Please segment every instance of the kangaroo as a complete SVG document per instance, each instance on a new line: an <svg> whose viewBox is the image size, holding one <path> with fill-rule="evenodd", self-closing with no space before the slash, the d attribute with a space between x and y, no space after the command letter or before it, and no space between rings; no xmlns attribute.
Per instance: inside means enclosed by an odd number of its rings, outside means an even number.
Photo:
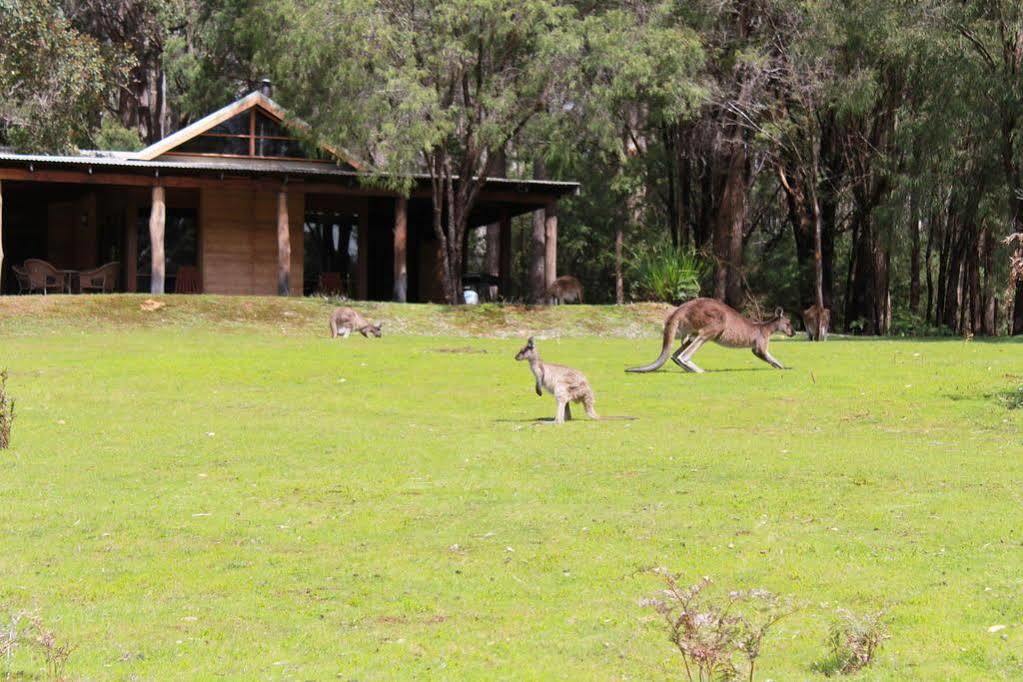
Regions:
<svg viewBox="0 0 1023 682"><path fill-rule="evenodd" d="M791 338L795 334L790 321L781 308L776 309L774 317L769 320L760 322L751 321L729 306L715 299L699 298L687 302L675 309L667 318L664 326L662 352L658 359L649 365L628 369L629 372L651 372L660 368L669 357L686 371L700 373L704 371L692 362L692 357L708 340L729 348L751 348L755 356L778 369L784 369L783 365L770 355L768 348L771 335L779 330ZM678 350L672 355L670 348L678 332L684 333L684 338Z"/></svg>
<svg viewBox="0 0 1023 682"><path fill-rule="evenodd" d="M331 337L336 339L339 335L347 339L352 331L357 331L365 337L373 336L379 339L382 335L382 323L371 324L367 321L356 311L349 307L340 307L333 311L330 320Z"/></svg>
<svg viewBox="0 0 1023 682"><path fill-rule="evenodd" d="M814 304L803 311L802 316L807 334L810 341L826 341L830 325L830 311L826 308L821 308Z"/></svg>
<svg viewBox="0 0 1023 682"><path fill-rule="evenodd" d="M545 293L545 297L548 302L552 304L558 304L575 301L579 303L583 303L583 288L578 279L570 275L566 275L557 278L547 289Z"/></svg>
<svg viewBox="0 0 1023 682"><path fill-rule="evenodd" d="M543 396L543 388L554 394L557 404L555 423L561 424L572 418L569 402L581 402L588 416L592 419L599 419L594 407L595 397L584 375L575 369L559 365L543 363L537 351L532 336L515 357L517 361L527 360L535 379L535 390L538 396Z"/></svg>

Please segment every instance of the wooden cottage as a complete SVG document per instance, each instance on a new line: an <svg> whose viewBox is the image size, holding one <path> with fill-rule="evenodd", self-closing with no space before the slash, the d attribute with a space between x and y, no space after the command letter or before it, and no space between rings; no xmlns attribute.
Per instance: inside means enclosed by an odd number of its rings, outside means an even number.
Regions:
<svg viewBox="0 0 1023 682"><path fill-rule="evenodd" d="M433 233L429 178L419 177L409 198L363 185L361 165L338 151L324 148L312 153L300 143L285 112L263 92L256 91L139 152L86 152L70 156L16 154L0 151L0 293L24 292L23 262L46 261L60 274L62 290L76 291L75 277L108 263L117 291L163 293L200 291L213 294L300 295L321 291L339 292L359 300L442 301L438 241ZM512 216L547 209L547 281L556 277L556 200L577 190L575 183L492 179L488 180L471 217L472 226L500 224L500 290L509 291Z"/></svg>

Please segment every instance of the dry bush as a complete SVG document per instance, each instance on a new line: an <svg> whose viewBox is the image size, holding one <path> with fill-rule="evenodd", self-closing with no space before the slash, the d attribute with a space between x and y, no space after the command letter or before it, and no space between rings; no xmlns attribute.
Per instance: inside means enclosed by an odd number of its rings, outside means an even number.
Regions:
<svg viewBox="0 0 1023 682"><path fill-rule="evenodd" d="M7 386L8 372L6 368L0 371L0 450L9 448L11 440L11 432L15 414L15 401L7 394Z"/></svg>
<svg viewBox="0 0 1023 682"><path fill-rule="evenodd" d="M47 628L37 613L20 610L12 612L0 631L0 658L3 662L3 679L12 679L12 660L16 650L20 648L25 648L41 658L46 670L46 679L56 682L66 679L65 674L68 661L75 648L72 644L60 641L52 630Z"/></svg>
<svg viewBox="0 0 1023 682"><path fill-rule="evenodd" d="M842 609L838 611L839 619L832 627L828 637L829 652L825 659L813 667L827 676L837 674L852 674L870 665L883 642L891 637L884 619L884 612L857 614L851 611Z"/></svg>
<svg viewBox="0 0 1023 682"><path fill-rule="evenodd" d="M664 569L656 569L656 573L664 579L666 587L659 595L642 603L655 609L665 620L671 641L682 657L683 668L688 679L701 681L744 679L752 681L765 637L772 626L794 610L789 603L764 590L732 591L724 596L710 593L712 582L708 577L689 587L680 583L681 576L673 574Z"/></svg>

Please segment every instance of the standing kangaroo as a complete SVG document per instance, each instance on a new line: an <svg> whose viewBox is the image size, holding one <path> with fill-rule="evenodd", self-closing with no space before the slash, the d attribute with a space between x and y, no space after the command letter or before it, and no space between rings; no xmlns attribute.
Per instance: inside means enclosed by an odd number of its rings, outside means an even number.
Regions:
<svg viewBox="0 0 1023 682"><path fill-rule="evenodd" d="M830 325L830 311L826 308L822 308L814 304L803 311L802 315L807 334L810 341L826 341Z"/></svg>
<svg viewBox="0 0 1023 682"><path fill-rule="evenodd" d="M579 303L583 303L583 288L578 279L570 275L566 275L556 278L545 292L545 297L549 304L560 304L564 302L576 301Z"/></svg>
<svg viewBox="0 0 1023 682"><path fill-rule="evenodd" d="M562 424L566 419L571 420L570 402L582 402L588 416L593 419L600 419L594 409L595 396L584 375L575 369L559 365L543 363L536 349L534 340L531 336L525 346L514 356L517 361L527 360L535 379L535 390L538 396L543 396L543 388L555 396L557 404L555 423Z"/></svg>
<svg viewBox="0 0 1023 682"><path fill-rule="evenodd" d="M708 340L729 348L751 348L755 356L778 369L784 369L783 365L770 355L768 348L771 334L780 331L791 337L795 334L790 321L781 308L776 309L774 317L769 320L760 322L751 321L729 306L715 299L699 298L687 302L675 309L667 318L664 326L662 352L658 359L649 365L628 369L629 372L651 372L660 368L669 357L686 371L700 373L704 371L692 362L692 357ZM676 336L681 332L684 338L678 350L672 354L670 348Z"/></svg>
<svg viewBox="0 0 1023 682"><path fill-rule="evenodd" d="M347 339L352 331L357 331L365 337L372 335L377 338L382 337L382 323L372 324L367 321L356 311L349 307L340 307L333 310L330 320L331 337L336 339L339 335Z"/></svg>

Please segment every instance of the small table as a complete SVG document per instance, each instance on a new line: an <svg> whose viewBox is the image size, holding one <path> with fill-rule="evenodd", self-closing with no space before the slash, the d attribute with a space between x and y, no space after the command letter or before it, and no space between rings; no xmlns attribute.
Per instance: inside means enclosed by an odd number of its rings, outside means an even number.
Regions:
<svg viewBox="0 0 1023 682"><path fill-rule="evenodd" d="M68 269L57 270L62 276L64 280L63 284L64 288L68 294L73 293L73 280L79 275L79 271Z"/></svg>

